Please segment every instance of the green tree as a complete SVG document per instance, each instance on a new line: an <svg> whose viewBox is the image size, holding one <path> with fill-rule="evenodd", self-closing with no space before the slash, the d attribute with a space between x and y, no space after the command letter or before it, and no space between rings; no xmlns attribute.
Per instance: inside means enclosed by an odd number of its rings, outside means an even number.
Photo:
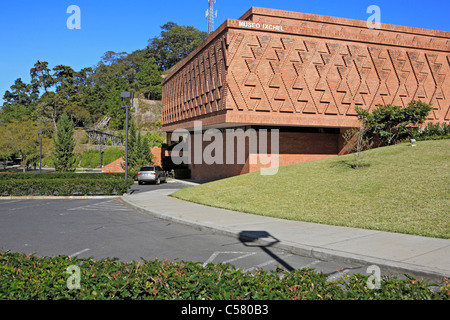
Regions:
<svg viewBox="0 0 450 320"><path fill-rule="evenodd" d="M37 91L33 91L33 87L29 84L24 83L21 78L18 78L10 88L11 89L6 91L3 97L4 103L0 112L0 116L1 122L6 123L11 122L13 119L21 121L24 120L31 115L35 108L38 97Z"/></svg>
<svg viewBox="0 0 450 320"><path fill-rule="evenodd" d="M168 22L161 27L162 31L160 37L155 37L149 40L148 48L153 56L155 57L156 62L164 71L169 69L186 57L207 38L208 34L197 29L191 26L180 26L173 22Z"/></svg>
<svg viewBox="0 0 450 320"><path fill-rule="evenodd" d="M161 73L158 66L155 62L155 59L152 57L143 63L138 72L136 77L138 90L145 95L147 99L160 100L162 93L162 80Z"/></svg>
<svg viewBox="0 0 450 320"><path fill-rule="evenodd" d="M152 160L154 157L151 151L148 140L146 136L142 136L141 132L137 129L135 123L131 120L129 124L128 141L128 167L130 171L136 171L136 173L141 166L152 164Z"/></svg>
<svg viewBox="0 0 450 320"><path fill-rule="evenodd" d="M407 107L403 108L399 106L389 105L379 105L370 113L365 109L357 107L356 112L361 120L368 129L368 133L375 134L379 136L384 145L390 145L395 143L400 139L406 136L408 132L407 129L408 126L415 126L424 123L429 113L432 109L431 104L427 104L419 100L414 100L409 103Z"/></svg>
<svg viewBox="0 0 450 320"><path fill-rule="evenodd" d="M74 171L76 163L76 158L73 153L75 145L75 141L73 137L73 124L68 115L64 113L60 118L58 122L57 129L58 129L54 137L54 145L53 160L55 167L56 171L67 172Z"/></svg>
<svg viewBox="0 0 450 320"><path fill-rule="evenodd" d="M148 131L145 137L150 147L161 147L164 142L164 138L161 134Z"/></svg>
<svg viewBox="0 0 450 320"><path fill-rule="evenodd" d="M110 77L121 78L129 84L134 82L137 72L137 67L127 58L128 56L126 52L122 52L118 53L112 51L108 51L102 56L101 60L95 67L93 73L90 77L93 83L97 83L102 86L106 84L107 79Z"/></svg>
<svg viewBox="0 0 450 320"><path fill-rule="evenodd" d="M66 106L64 110L71 118L77 126L85 126L91 123L93 119L92 112L102 114L98 107L98 101L102 101L97 96L97 92L89 78L92 73L92 68L84 68L77 72L74 73L73 78L74 94L70 97L68 105Z"/></svg>
<svg viewBox="0 0 450 320"><path fill-rule="evenodd" d="M64 108L64 112L68 115L74 124L75 127L80 126L81 126L88 123L90 119L91 116L89 112L83 107L82 107L80 103L76 102L71 102Z"/></svg>
<svg viewBox="0 0 450 320"><path fill-rule="evenodd" d="M148 164L152 164L153 162L154 155L152 154L149 143L149 140L148 140L146 135L142 137L142 139L140 147L140 156L143 162L142 164L144 165Z"/></svg>
<svg viewBox="0 0 450 320"><path fill-rule="evenodd" d="M59 94L55 92L45 92L40 98L35 110L33 114L38 121L40 123L44 125L51 124L55 133L57 130L57 123L60 116L67 104L67 100Z"/></svg>
<svg viewBox="0 0 450 320"><path fill-rule="evenodd" d="M142 136L141 132L139 131L138 130L136 141L135 154L136 152L136 160L135 167L137 168L146 165L152 164L152 160L154 157L150 149L149 142L146 136Z"/></svg>
<svg viewBox="0 0 450 320"><path fill-rule="evenodd" d="M58 65L52 69L54 72L53 77L53 81L56 88L56 92L66 99L69 100L75 96L77 89L75 85L75 71L69 66L62 65Z"/></svg>
<svg viewBox="0 0 450 320"><path fill-rule="evenodd" d="M17 154L22 159L21 164L25 173L27 164L38 157L40 141L38 136L37 131L41 129L34 121L28 120L20 122L16 120L13 120L4 126L0 127L0 135L3 139L0 139L0 148L4 154Z"/></svg>
<svg viewBox="0 0 450 320"><path fill-rule="evenodd" d="M108 109L105 103L107 95L107 93L101 85L97 83L85 86L80 94L80 103L90 114L93 121L97 120L101 117L105 115Z"/></svg>
<svg viewBox="0 0 450 320"><path fill-rule="evenodd" d="M51 73L51 71L48 67L48 62L42 61L44 62L42 62L38 60L35 64L33 68L30 69L31 81L32 85L38 90L43 88L46 93L54 84L54 79Z"/></svg>
<svg viewBox="0 0 450 320"><path fill-rule="evenodd" d="M32 90L32 86L23 82L21 78L17 78L14 83L11 87L11 91L6 91L3 98L5 100L5 104L11 105L14 104L18 104L22 105L27 106L31 105L37 101L38 96L36 92Z"/></svg>

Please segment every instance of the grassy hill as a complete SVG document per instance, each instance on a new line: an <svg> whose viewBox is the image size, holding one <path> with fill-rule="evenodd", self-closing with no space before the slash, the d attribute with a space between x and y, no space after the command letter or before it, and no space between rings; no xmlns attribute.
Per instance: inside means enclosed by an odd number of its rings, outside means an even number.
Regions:
<svg viewBox="0 0 450 320"><path fill-rule="evenodd" d="M407 143L365 151L361 156L367 167L353 170L354 154L280 167L278 173L272 176L264 176L257 172L216 181L177 191L172 196L197 203L255 214L287 219L419 235L450 239L450 173L449 169L450 155L450 140L420 141L414 148Z"/></svg>

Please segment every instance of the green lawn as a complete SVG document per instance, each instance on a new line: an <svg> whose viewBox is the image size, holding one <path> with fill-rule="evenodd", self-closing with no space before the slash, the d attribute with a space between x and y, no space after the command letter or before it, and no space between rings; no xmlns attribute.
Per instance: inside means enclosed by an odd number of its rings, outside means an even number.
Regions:
<svg viewBox="0 0 450 320"><path fill-rule="evenodd" d="M257 172L216 181L180 190L171 195L177 198L207 205L267 216L295 220L411 234L450 239L450 173L449 169L450 155L450 140L419 141L414 148L407 143L365 151L362 155L363 163L369 166L353 170L354 154L280 167L277 175L265 176Z"/></svg>

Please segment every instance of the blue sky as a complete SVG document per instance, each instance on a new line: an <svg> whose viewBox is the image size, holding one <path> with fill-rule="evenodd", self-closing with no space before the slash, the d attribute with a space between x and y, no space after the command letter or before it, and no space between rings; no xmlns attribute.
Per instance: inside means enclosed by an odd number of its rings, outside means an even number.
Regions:
<svg viewBox="0 0 450 320"><path fill-rule="evenodd" d="M145 48L149 39L159 35L163 24L169 21L182 25L190 25L206 32L207 26L205 12L208 6L208 0L173 0L169 1L137 0L69 0L2 0L0 7L0 99L18 77L25 82L30 83L29 71L37 60L48 61L50 69L59 64L68 65L77 70L95 65L106 51L125 52L131 53L136 50ZM216 28L226 19L237 19L252 6L286 10L362 20L366 20L370 15L366 11L370 5L378 5L381 10L381 22L385 23L448 31L450 31L450 0L444 0L329 0L217 0L215 8L218 12L215 24ZM69 5L77 5L81 11L81 29L68 29L66 23L71 14L66 12Z"/></svg>

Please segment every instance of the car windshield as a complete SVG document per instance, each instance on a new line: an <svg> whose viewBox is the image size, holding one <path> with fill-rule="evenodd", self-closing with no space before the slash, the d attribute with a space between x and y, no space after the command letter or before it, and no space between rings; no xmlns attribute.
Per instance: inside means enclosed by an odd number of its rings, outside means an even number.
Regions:
<svg viewBox="0 0 450 320"><path fill-rule="evenodd" d="M149 167L142 167L141 166L140 171L155 171L155 168L151 166Z"/></svg>

